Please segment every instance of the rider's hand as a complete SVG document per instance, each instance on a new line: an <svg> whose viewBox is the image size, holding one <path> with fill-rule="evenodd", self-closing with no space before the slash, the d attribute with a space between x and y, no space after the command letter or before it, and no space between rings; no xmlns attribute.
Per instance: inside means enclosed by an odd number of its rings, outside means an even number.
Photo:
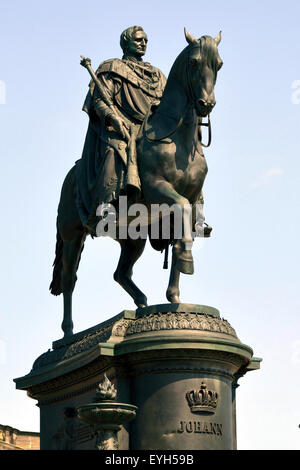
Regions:
<svg viewBox="0 0 300 470"><path fill-rule="evenodd" d="M122 119L115 115L110 115L109 118L109 120L111 124L115 130L117 132L121 135L124 140L125 136L126 128L124 121Z"/></svg>

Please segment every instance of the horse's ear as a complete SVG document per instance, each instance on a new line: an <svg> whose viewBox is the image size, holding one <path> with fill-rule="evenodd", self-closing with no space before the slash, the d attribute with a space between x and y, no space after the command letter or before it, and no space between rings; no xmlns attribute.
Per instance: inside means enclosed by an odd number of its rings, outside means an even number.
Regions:
<svg viewBox="0 0 300 470"><path fill-rule="evenodd" d="M218 35L215 37L215 41L218 46L220 42L222 37L221 34L223 32L220 31Z"/></svg>
<svg viewBox="0 0 300 470"><path fill-rule="evenodd" d="M186 28L184 28L184 32L186 40L189 44L191 44L197 42L197 39L186 30Z"/></svg>

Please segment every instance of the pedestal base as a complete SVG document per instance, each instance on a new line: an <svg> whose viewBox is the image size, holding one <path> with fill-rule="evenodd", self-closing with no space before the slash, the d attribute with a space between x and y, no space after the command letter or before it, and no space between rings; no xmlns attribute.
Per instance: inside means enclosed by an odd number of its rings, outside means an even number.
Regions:
<svg viewBox="0 0 300 470"><path fill-rule="evenodd" d="M184 450L205 449L236 449L235 390L238 378L250 370L259 368L260 359L255 359L251 348L241 342L228 322L221 318L217 310L207 306L184 304L163 304L130 311L126 310L110 320L73 336L53 343L53 350L42 355L35 362L29 375L15 380L18 389L28 390L28 395L37 400L41 411L41 449L94 449L96 441L91 426L81 424L73 410L90 402L98 384L106 374L118 390L118 401L135 405L138 409L135 420L122 428L118 435L120 449Z"/></svg>

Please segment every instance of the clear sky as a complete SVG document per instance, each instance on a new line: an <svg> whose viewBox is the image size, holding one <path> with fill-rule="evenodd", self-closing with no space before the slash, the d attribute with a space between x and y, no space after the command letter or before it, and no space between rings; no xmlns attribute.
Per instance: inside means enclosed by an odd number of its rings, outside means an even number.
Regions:
<svg viewBox="0 0 300 470"><path fill-rule="evenodd" d="M196 38L206 34L215 36L221 28L223 36L219 51L224 63L215 89L217 104L212 114L213 140L211 147L205 151L209 170L204 189L206 219L213 227L213 237L203 243L195 242L195 275L181 277L181 301L215 306L235 329L240 339L253 348L255 356L263 358L260 371L251 372L241 379L237 394L238 449L300 449L299 375L300 361L299 239L300 161L300 51L299 30L300 4L298 0L208 1L153 0L148 2L53 0L40 1L2 0L0 6L0 72L1 238L0 422L24 430L39 431L39 410L25 392L15 390L14 378L27 374L37 356L49 349L53 340L61 338L62 298L49 295L55 244L55 220L61 186L66 174L80 156L87 127L87 116L81 110L89 81L88 73L79 65L80 55L89 56L95 68L102 60L120 56L119 35L126 27L136 24L143 26L149 38L146 60L157 66L167 75L174 60L186 44L183 32L184 25ZM74 299L74 331L80 331L107 319L125 309L134 309L133 301L112 279L119 255L119 247L114 241L106 239L87 240L80 267ZM148 247L135 268L134 277L145 292L150 304L165 302L168 273L162 269L163 256Z"/></svg>

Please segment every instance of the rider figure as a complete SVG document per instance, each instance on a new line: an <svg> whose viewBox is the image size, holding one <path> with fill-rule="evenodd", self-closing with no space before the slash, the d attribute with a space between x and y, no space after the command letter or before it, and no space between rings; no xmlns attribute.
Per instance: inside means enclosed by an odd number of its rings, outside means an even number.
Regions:
<svg viewBox="0 0 300 470"><path fill-rule="evenodd" d="M165 77L159 69L141 59L146 51L148 39L146 34L140 26L134 26L127 29L121 34L120 43L123 53L122 59L111 59L101 63L96 72L100 88L92 81L83 108L88 114L90 120L83 151L82 158L76 162L77 180L77 203L82 222L89 232L93 233L96 221L96 209L102 203L111 203L117 200L120 195L129 193L129 188L141 191L135 154L129 158L130 150L129 138L131 135L134 141L140 127L150 107L159 104L163 93L166 81ZM129 159L131 167L129 176Z"/></svg>

